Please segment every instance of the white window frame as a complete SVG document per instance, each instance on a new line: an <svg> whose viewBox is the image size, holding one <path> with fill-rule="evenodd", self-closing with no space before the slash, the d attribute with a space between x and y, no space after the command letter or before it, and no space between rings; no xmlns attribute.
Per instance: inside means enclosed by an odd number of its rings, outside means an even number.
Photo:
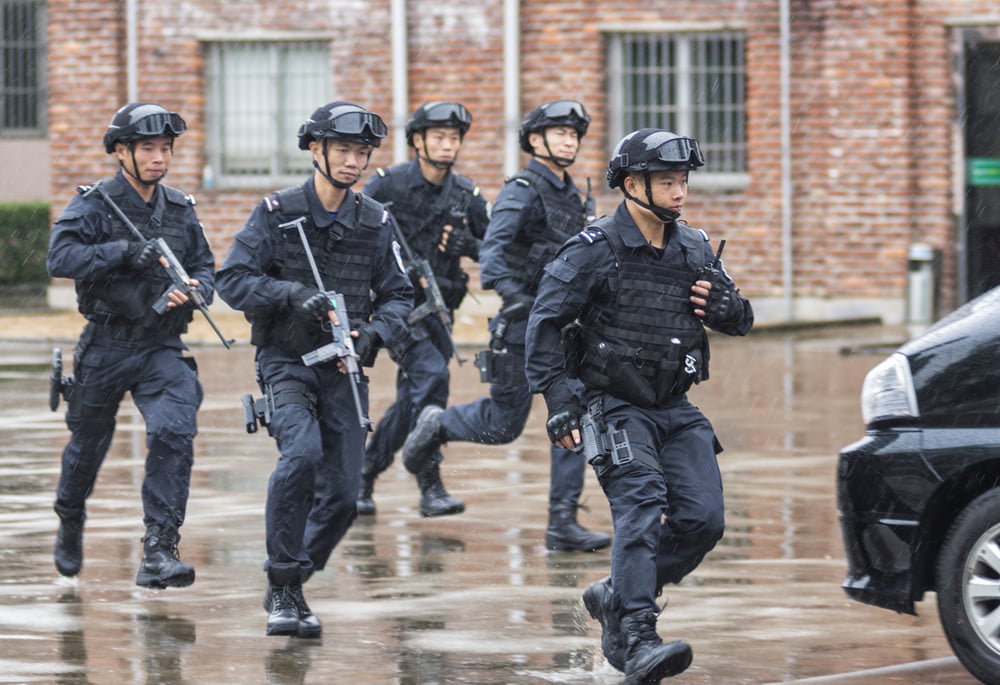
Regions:
<svg viewBox="0 0 1000 685"><path fill-rule="evenodd" d="M725 189L744 189L749 183L748 167L746 69L746 33L744 27L730 24L706 23L659 23L639 25L627 23L601 26L607 49L609 147L613 146L632 129L648 126L670 128L678 133L698 138L706 158L706 166L697 172L698 186ZM626 63L626 47L630 41L646 42L665 50L668 45L674 50L675 66L662 65L659 87L672 80L676 100L672 102L646 102L650 113L637 125L626 123L628 99L637 97L627 92L626 74L631 71L658 71L651 65L631 65ZM721 44L734 41L742 45L743 53L734 57L727 70L729 77L716 81L724 90L722 103L709 105L696 90L696 67L695 50L714 39ZM728 132L725 137L715 136L708 130L710 118L727 122L724 126Z"/></svg>
<svg viewBox="0 0 1000 685"><path fill-rule="evenodd" d="M203 176L204 186L226 189L288 185L297 183L312 170L310 154L298 149L296 135L299 127L314 110L329 100L332 83L330 64L329 36L296 33L292 34L243 35L237 40L230 36L200 35L205 57L206 165ZM235 81L236 62L241 59L248 64L259 59L262 69L241 74L255 86L243 89ZM295 51L304 59L297 66L293 64Z"/></svg>

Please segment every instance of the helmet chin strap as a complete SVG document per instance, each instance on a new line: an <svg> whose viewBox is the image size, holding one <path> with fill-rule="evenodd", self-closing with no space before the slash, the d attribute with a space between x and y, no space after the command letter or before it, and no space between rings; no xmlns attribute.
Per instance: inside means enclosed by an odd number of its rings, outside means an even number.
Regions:
<svg viewBox="0 0 1000 685"><path fill-rule="evenodd" d="M548 155L541 155L536 153L532 153L534 157L551 161L559 167L565 169L575 163L575 157L570 158L555 156L551 150L545 132L541 133Z"/></svg>
<svg viewBox="0 0 1000 685"><path fill-rule="evenodd" d="M675 221L680 217L680 213L673 210L656 205L653 201L650 183L650 176L648 172L644 172L644 176L646 195L648 203L642 201L632 195L622 185L622 190L625 196L639 206L650 211L659 219L665 223L671 223Z"/></svg>
<svg viewBox="0 0 1000 685"><path fill-rule="evenodd" d="M322 146L323 156L326 168L325 171L321 169L315 158L312 163L314 168L333 186L340 189L349 189L355 185L361 177L360 172L354 182L347 183L333 179L327 154L328 146L328 138L323 138Z"/></svg>
<svg viewBox="0 0 1000 685"><path fill-rule="evenodd" d="M119 164L121 169L124 174L132 178L142 185L149 187L155 186L167 175L168 169L165 168L162 174L156 179L149 181L142 179L139 172L134 149L134 142L129 142L128 146L131 156L135 173L131 171L119 160Z"/></svg>
<svg viewBox="0 0 1000 685"><path fill-rule="evenodd" d="M421 155L421 150L415 146L413 147L416 151L416 156L419 161L425 162L438 169L447 170L451 169L457 160L457 154L451 161L447 162L438 161L431 158L426 153L426 147L423 155Z"/></svg>

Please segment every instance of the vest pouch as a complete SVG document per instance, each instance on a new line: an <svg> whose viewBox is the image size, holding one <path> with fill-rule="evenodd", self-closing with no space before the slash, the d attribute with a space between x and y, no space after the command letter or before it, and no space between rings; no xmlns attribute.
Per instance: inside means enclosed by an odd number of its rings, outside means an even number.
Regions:
<svg viewBox="0 0 1000 685"><path fill-rule="evenodd" d="M621 361L614 352L609 344L587 335L588 339L585 348L585 356L581 356L579 375L580 380L589 387L606 392L633 405L646 408L656 406L656 394L653 388L632 363Z"/></svg>

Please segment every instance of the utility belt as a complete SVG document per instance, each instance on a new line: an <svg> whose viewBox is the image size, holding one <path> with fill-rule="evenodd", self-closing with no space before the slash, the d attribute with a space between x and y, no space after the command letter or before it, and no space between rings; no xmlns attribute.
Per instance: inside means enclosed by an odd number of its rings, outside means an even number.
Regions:
<svg viewBox="0 0 1000 685"><path fill-rule="evenodd" d="M684 349L680 338L673 338L665 355L656 360L643 360L644 364L656 366L652 371L642 372L631 358L622 359L609 343L588 332L579 323L571 323L562 330L562 337L567 373L571 378L577 378L589 388L604 392L639 407L650 408L667 404L672 399L684 395L693 384L701 380L703 352L700 348Z"/></svg>
<svg viewBox="0 0 1000 685"><path fill-rule="evenodd" d="M91 336L95 339L108 339L117 341L134 342L146 340L162 336L163 332L156 328L150 328L140 324L106 323L89 322L87 326L91 331Z"/></svg>

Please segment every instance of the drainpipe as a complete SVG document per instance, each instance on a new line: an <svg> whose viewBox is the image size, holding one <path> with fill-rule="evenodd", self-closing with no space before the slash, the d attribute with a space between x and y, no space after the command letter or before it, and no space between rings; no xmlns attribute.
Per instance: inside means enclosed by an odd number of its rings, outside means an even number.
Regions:
<svg viewBox="0 0 1000 685"><path fill-rule="evenodd" d="M138 89L138 65L137 6L138 0L127 0L126 7L126 60L127 102L135 102L139 100Z"/></svg>
<svg viewBox="0 0 1000 685"><path fill-rule="evenodd" d="M791 126L790 101L790 56L791 22L789 0L779 0L780 8L780 116L781 138L781 186L782 208L781 225L782 247L782 274L784 297L784 312L786 324L794 321L793 260L792 244L793 207Z"/></svg>
<svg viewBox="0 0 1000 685"><path fill-rule="evenodd" d="M394 130L393 141L393 158L395 163L406 162L408 155L405 132L405 125L409 113L408 90L408 44L406 0L391 0L392 90L392 125Z"/></svg>
<svg viewBox="0 0 1000 685"><path fill-rule="evenodd" d="M519 0L504 0L503 40L504 117L504 178L511 176L519 170L520 150L517 135L521 117L520 106L520 52L519 41L520 33L519 10L520 4Z"/></svg>

